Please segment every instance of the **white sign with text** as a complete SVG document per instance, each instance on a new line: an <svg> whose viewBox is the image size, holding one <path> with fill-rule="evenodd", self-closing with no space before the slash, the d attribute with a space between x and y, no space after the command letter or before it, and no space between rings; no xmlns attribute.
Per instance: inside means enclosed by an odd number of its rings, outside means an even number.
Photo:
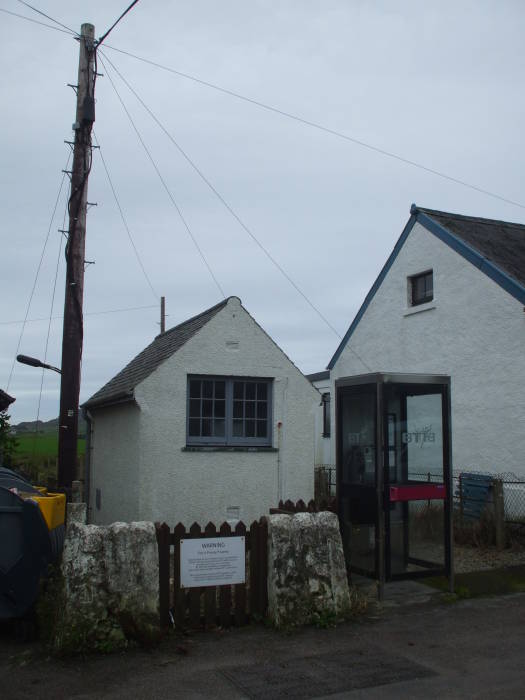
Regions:
<svg viewBox="0 0 525 700"><path fill-rule="evenodd" d="M215 537L214 538L192 539L180 539L180 586L185 588L245 583L245 537Z"/></svg>

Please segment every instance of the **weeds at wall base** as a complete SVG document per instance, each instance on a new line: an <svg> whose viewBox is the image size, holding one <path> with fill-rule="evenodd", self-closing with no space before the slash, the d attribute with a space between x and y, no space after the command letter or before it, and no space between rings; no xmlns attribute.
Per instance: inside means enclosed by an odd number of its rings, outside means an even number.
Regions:
<svg viewBox="0 0 525 700"><path fill-rule="evenodd" d="M268 618L265 619L265 625L273 627L283 634L289 634L303 626L313 626L319 629L328 629L335 628L340 624L348 622L355 621L367 611L368 605L368 601L365 595L355 586L350 586L350 603L348 607L342 610L336 611L332 609L327 609L317 610L314 600L310 605L304 605L302 610L297 615L286 617L281 617L280 621L276 624Z"/></svg>

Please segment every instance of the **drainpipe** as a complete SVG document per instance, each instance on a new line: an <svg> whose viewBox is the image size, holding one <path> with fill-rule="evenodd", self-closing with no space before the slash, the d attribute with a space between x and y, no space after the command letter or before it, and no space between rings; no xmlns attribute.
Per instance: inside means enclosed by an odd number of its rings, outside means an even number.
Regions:
<svg viewBox="0 0 525 700"><path fill-rule="evenodd" d="M278 431L278 477L279 499L285 501L286 487L286 460L283 461L282 451L284 442L284 437L283 422L279 421L277 425ZM288 383L288 377L283 378L284 385L282 399L282 416L285 420L288 416L287 405Z"/></svg>
<svg viewBox="0 0 525 700"><path fill-rule="evenodd" d="M86 447L85 454L84 477L84 500L86 504L87 516L87 522L90 522L90 493L91 471L91 448L93 424L93 418L88 409L85 406L82 410L83 416L86 422Z"/></svg>
<svg viewBox="0 0 525 700"><path fill-rule="evenodd" d="M280 420L277 424L277 450L278 448L277 457L277 477L278 493L277 504L282 500L284 500L283 493L283 489L281 469L281 459L282 437L282 423Z"/></svg>

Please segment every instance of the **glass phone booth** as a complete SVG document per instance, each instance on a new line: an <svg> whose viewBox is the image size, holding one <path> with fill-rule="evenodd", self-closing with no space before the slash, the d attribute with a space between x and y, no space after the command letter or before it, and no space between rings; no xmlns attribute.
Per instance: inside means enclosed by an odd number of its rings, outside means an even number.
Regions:
<svg viewBox="0 0 525 700"><path fill-rule="evenodd" d="M338 509L346 558L350 571L376 579L378 583L378 594L381 599L385 581L440 575L448 575L451 591L453 586L452 545L452 499L450 423L450 378L445 376L404 374L368 374L336 380L337 489Z"/></svg>

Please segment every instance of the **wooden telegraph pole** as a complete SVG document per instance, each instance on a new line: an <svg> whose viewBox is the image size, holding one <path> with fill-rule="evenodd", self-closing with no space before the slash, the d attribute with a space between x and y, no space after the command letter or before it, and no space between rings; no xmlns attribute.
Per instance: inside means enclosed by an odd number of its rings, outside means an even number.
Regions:
<svg viewBox="0 0 525 700"><path fill-rule="evenodd" d="M160 332L163 333L165 332L165 297L161 295L161 305L160 326Z"/></svg>
<svg viewBox="0 0 525 700"><path fill-rule="evenodd" d="M66 252L67 267L64 310L58 452L58 486L70 490L76 469L79 396L83 335L83 295L87 198L88 180L92 158L91 131L95 116L94 84L96 79L94 25L84 23L81 27L77 92L76 118L73 128L75 133L73 149L73 162L71 174L71 193L69 201L69 225Z"/></svg>

